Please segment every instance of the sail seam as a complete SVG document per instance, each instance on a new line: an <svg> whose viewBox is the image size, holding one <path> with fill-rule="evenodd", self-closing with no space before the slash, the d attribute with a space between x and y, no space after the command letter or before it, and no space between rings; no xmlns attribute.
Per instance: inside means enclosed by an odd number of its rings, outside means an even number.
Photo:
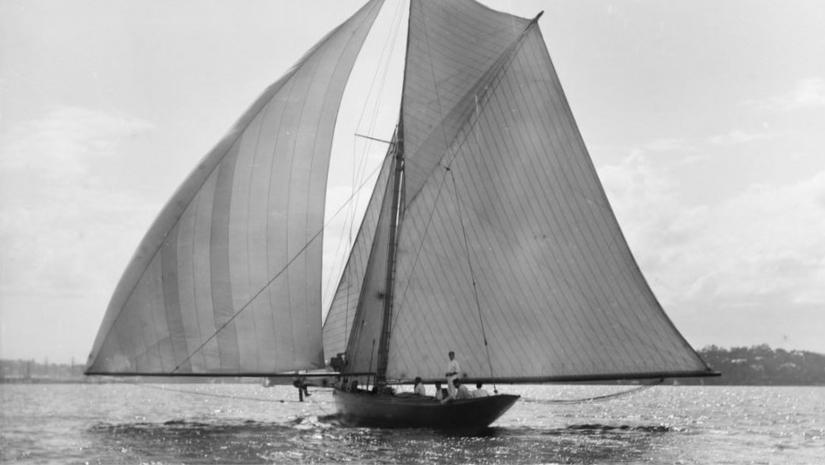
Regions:
<svg viewBox="0 0 825 465"><path fill-rule="evenodd" d="M211 169L198 184L199 187L203 186L208 180L219 168L232 147L244 135L240 128L252 121L268 103L269 99L282 88L284 84L292 78L304 62L310 58L314 52L330 40L348 22L344 22L326 35L314 46L301 57L296 64L291 67L284 76L267 88L264 92L232 127L227 136L219 142L217 146L207 154L196 170L220 147L226 147L222 154L218 156ZM164 235L141 271L137 276L141 278L161 249L166 239L166 233ZM117 315L112 321L108 328L114 327L126 307L125 303L129 301L137 287L138 278L135 284L125 298ZM173 227L177 225L192 202L197 196L197 189L194 194L188 199L185 206L175 220Z"/></svg>
<svg viewBox="0 0 825 465"><path fill-rule="evenodd" d="M244 129L249 125L286 82L292 79L301 66L313 57L317 51L333 41L349 27L360 31L368 20L370 26L374 17L373 12L381 5L382 1L371 1L348 20L342 23L327 34L307 52L277 81L268 87L264 92L248 109L211 151L206 155L163 209L144 237L118 285L88 360L86 369L92 369L99 361L101 350L112 329L117 326L146 271L156 259L167 238L169 229L176 227L189 209L203 186L215 175L234 146L244 133Z"/></svg>
<svg viewBox="0 0 825 465"><path fill-rule="evenodd" d="M490 66L458 101L450 112L467 111L461 108L467 105L469 97L481 95L482 99L493 90L489 89L500 79L503 72L512 61L519 46L524 40L528 32L536 23L532 22L507 46ZM452 152L454 158L458 148L466 139L468 133L475 124L475 120L470 122L469 128L465 125L458 129L452 140L447 140L446 135L442 137L445 149L443 154L431 169L430 174L407 201L407 207L414 202L426 183L431 179L431 175L438 165L451 166L452 158L445 163L444 159ZM439 127L444 135L445 133L444 124L446 117L442 114L439 123ZM420 143L416 153L420 153L423 146L433 139L429 135L424 142ZM415 157L411 159L413 165L425 162L418 162ZM459 139L463 140L456 144Z"/></svg>
<svg viewBox="0 0 825 465"><path fill-rule="evenodd" d="M501 52L499 56L482 76L475 83L456 106L457 109L463 101L471 95L476 98L480 89L483 100L491 93L496 81L500 80L504 70L514 57L516 51L526 35L535 22L531 22L513 42ZM458 154L458 149L461 147L478 120L478 116L458 131L451 144L445 140L446 150L440 162L435 165L446 168L450 167ZM412 266L408 272L411 277L418 266L425 239L428 232L446 180L446 173L441 179L431 210L414 257ZM406 307L404 304L411 281L409 278L405 284L405 288L399 301L398 309L393 316L392 329L394 330L400 315ZM415 194L405 202L408 208L415 201L418 195L423 190L423 184ZM432 181L432 176L428 176L424 183L425 185ZM405 163L409 163L409 158L405 158ZM448 159L445 164L444 158Z"/></svg>
<svg viewBox="0 0 825 465"><path fill-rule="evenodd" d="M490 353L490 350L484 324L483 316L478 294L477 286L477 282L471 259L471 254L467 232L464 224L462 212L460 196L454 174L453 170L447 168L452 180L455 194L458 214L466 252L468 268L471 276L473 293L481 329L482 336L489 368L490 376L494 377Z"/></svg>
<svg viewBox="0 0 825 465"><path fill-rule="evenodd" d="M553 144L560 143L559 148L560 153L564 153L569 149L575 151L571 144L570 137L576 137L577 131L569 126L572 115L568 108L563 114L568 114L571 118L564 118L554 117L558 112L549 113L542 107L527 110L542 113L549 118L554 119L555 123L550 126L555 136L550 138ZM573 221L565 222L570 225L580 225L575 228L584 228L590 233L583 236L591 239L587 241L592 249L601 251L603 247L603 241L593 240L597 236L612 236L603 229L603 221L597 224L585 217L581 210L566 208ZM578 192L581 197L588 198L587 194L577 187L584 183L578 182L583 174L580 170L572 169L583 157L574 157L561 164L561 169L557 170L562 180L570 190ZM640 291L633 286L618 286L611 280L606 281L598 279L593 270L588 268L588 272L594 285L606 290L607 294L624 296L625 301L634 301L628 292L638 295ZM595 323L607 333L612 331L615 335L615 325L621 326L625 335L633 333L624 328L624 321L613 319L614 328L606 328L598 318ZM604 310L611 307L610 303L603 299L604 292L597 295L588 293L600 301L600 309L604 315ZM619 266L614 254L603 251L601 255L607 255L607 262ZM531 54L535 59L525 60L531 64L544 56L536 56L536 51L532 50ZM647 341L635 334L636 343L647 345ZM629 277L617 267L616 271L623 280ZM514 88L509 92L519 92L527 98L522 88ZM639 314L633 310L634 318L641 323ZM558 86L557 80L552 80L551 84L554 88ZM586 255L577 247L578 253L582 258ZM577 231L568 228L570 233L576 235ZM560 102L554 101L553 106L561 106ZM607 352L613 357L614 351ZM611 288L616 292L609 292ZM631 288L629 292L625 287Z"/></svg>
<svg viewBox="0 0 825 465"><path fill-rule="evenodd" d="M250 229L249 221L254 203L252 202L254 181L253 180L257 171L251 167L256 166L261 138L263 132L262 127L271 107L271 100L262 110L260 114L260 123L258 126L255 144L255 148L252 152L252 162L248 171L249 175L248 182L246 212L247 210L247 230ZM253 288L252 275L253 277L252 264L252 260L247 259L246 268L247 274L246 278L247 286L247 292ZM251 257L252 255L249 232L244 235L244 239L247 257ZM260 364L261 361L260 346L257 342L258 335L256 331L255 335L256 341L256 354ZM280 127L283 120L283 109L279 112L278 127ZM289 86L289 94L290 96L294 87L294 81L290 79ZM271 183L271 161L268 167L270 174L268 181ZM277 140L269 154L270 155L274 152L277 145ZM274 328L274 318L270 317L269 319ZM267 204L265 205L268 210L268 203L269 195L267 194ZM268 231L268 216L265 231ZM253 312L253 324L257 327L254 317ZM271 156L266 159L271 160Z"/></svg>
<svg viewBox="0 0 825 465"><path fill-rule="evenodd" d="M198 352L239 315L262 293L269 288L270 285L296 260L300 257L300 256L323 231L325 228L343 209L347 205L352 201L355 195L353 193L347 200L330 218L319 231L314 234L308 241L286 264L283 268L279 271L253 296L237 311L233 314L231 318L220 327L205 341L191 353L186 358L186 359L176 366L172 373L175 373L183 363L189 361L194 354ZM359 191L366 185L366 181L359 186ZM377 167L370 176L377 171Z"/></svg>

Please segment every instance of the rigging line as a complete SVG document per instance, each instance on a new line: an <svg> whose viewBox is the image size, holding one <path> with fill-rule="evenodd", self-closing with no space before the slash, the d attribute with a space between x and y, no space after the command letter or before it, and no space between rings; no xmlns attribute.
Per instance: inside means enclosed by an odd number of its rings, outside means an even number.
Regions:
<svg viewBox="0 0 825 465"><path fill-rule="evenodd" d="M639 386L626 390L604 395L575 399L543 399L523 398L522 400L529 403L552 404L574 404L590 402L597 402L611 400L616 398L635 394L661 384L664 380L664 378L659 378L656 382Z"/></svg>
<svg viewBox="0 0 825 465"><path fill-rule="evenodd" d="M411 278L417 267L419 260L425 241L424 239L428 233L434 215L435 209L438 204L446 179L446 173L442 178L434 199L432 208L423 232L421 235L422 239L419 244L413 259L413 263L408 274ZM394 331L399 320L398 317L405 307L403 305L406 295L411 283L412 279L407 279L400 299L395 299L398 303L398 311L394 312L391 331Z"/></svg>
<svg viewBox="0 0 825 465"><path fill-rule="evenodd" d="M197 184L199 186L193 192L188 200L184 202L185 206L172 222L172 228L177 227L183 217L183 213L192 203L200 189L215 172L223 166L223 162L226 158L231 148L241 137L245 131L238 128L247 128L279 90L295 76L301 68L316 52L320 50L348 25L350 20L347 20L325 35L322 39L306 52L301 57L283 76L264 90L263 94L259 96L235 123L229 133L220 140L217 145L210 150L204 158L215 163ZM138 276L142 276L163 248L166 240L161 240L160 244L154 250ZM110 331L120 318L126 306L124 305L117 313L109 327ZM136 285L129 292L124 301L128 301L137 289ZM166 205L159 215L163 216L167 211ZM220 148L225 145L226 149L220 154ZM183 185L187 185L190 180L188 176ZM353 29L361 28L360 24ZM153 225L149 231L155 230Z"/></svg>
<svg viewBox="0 0 825 465"><path fill-rule="evenodd" d="M398 25L402 16L402 10L401 6L402 2L398 2L393 16L390 37L384 41L383 46L379 55L378 64L373 71L373 75L370 82L365 103L362 108L362 111L356 124L356 128L360 129L369 108L369 121L367 125L367 133L373 133L378 119L379 110L382 104L383 100L382 96L393 55L393 50L396 45L399 28ZM357 171L362 175L366 167L367 158L366 155L367 150L365 146L362 152L362 158L358 164ZM373 101L371 108L368 102L372 95ZM357 176L356 171L354 166L353 177ZM379 83L376 89L376 81Z"/></svg>
<svg viewBox="0 0 825 465"><path fill-rule="evenodd" d="M529 23L518 37L507 47L503 51L486 72L479 79L475 86L480 86L482 80L487 80L487 85L483 87L482 98L482 105L495 85L514 58L517 49L523 41L527 33L541 15L541 13ZM442 124L441 128L446 145L445 153L438 165L448 169L459 155L459 149L480 120L479 101L477 92L474 96L476 117L471 122L459 143L447 143ZM409 274L411 276L417 267L424 242L424 238L428 232L433 218L435 208L439 201L446 178L446 174L442 179L437 190L432 209L425 225L421 241L417 248ZM407 280L400 299L395 300L399 302L398 311L393 314L392 330L394 330L401 312L404 308L403 303L410 285L411 280ZM435 82L435 92L439 113L442 117L441 122L443 123L443 110L438 89L438 83ZM428 54L430 52L428 31L426 25L426 10L423 30ZM417 160L405 158L404 163L415 165ZM431 74L435 80L435 72L431 61L430 66ZM425 182L429 182L430 175ZM454 139L459 139L459 134Z"/></svg>
<svg viewBox="0 0 825 465"><path fill-rule="evenodd" d="M260 402L277 403L296 402L298 401L269 399L251 397L230 395L200 392L180 389L167 388L165 387L152 385L137 383L130 383L136 386L147 389L151 389L170 392L174 392L206 397L223 398L237 400L255 401Z"/></svg>
<svg viewBox="0 0 825 465"><path fill-rule="evenodd" d="M478 294L477 283L474 270L472 263L468 237L463 218L460 198L454 174L451 168L447 167L446 169L449 173L453 183L456 200L456 206L463 237L466 253L468 266L472 283L473 294L478 314L484 346L488 362L490 377L494 377L489 347Z"/></svg>
<svg viewBox="0 0 825 465"><path fill-rule="evenodd" d="M439 165L449 172L453 162L455 161L459 154L459 149L480 120L480 116L478 94L474 95L476 108L475 111L476 117L470 121L469 126L464 133L460 143L448 146L442 160L446 160L446 164L442 161ZM442 178L437 190L431 211L421 236L421 240L416 251L409 274L411 277L417 267L422 249L434 215L435 209L439 202L446 178L446 173ZM392 327L393 331L398 321L398 316L404 308L403 303L410 285L411 280L407 280L399 301L399 309L393 317ZM493 65L496 69L489 80L490 84L495 82L503 65ZM414 160L405 159L405 164L409 163ZM486 97L487 91L482 95L482 99Z"/></svg>
<svg viewBox="0 0 825 465"><path fill-rule="evenodd" d="M370 140L380 142L387 144L392 144L392 141L388 141L386 140L373 137L361 134L355 133L354 135L355 137L359 137Z"/></svg>
<svg viewBox="0 0 825 465"><path fill-rule="evenodd" d="M225 328L237 318L241 313L279 277L288 269L290 265L300 257L303 253L323 232L328 224L352 201L355 196L367 183L365 180L356 190L330 218L303 246L278 272L251 297L223 324L208 338L202 343L183 360L175 366L171 373L177 372L180 367L191 359L195 354L199 352ZM379 165L367 178L371 178L380 167Z"/></svg>
<svg viewBox="0 0 825 465"><path fill-rule="evenodd" d="M348 263L347 258L352 252L352 247L357 237L358 233L354 231L355 221L355 215L357 208L357 203L360 198L360 191L364 185L357 187L358 192L353 191L352 197L347 200L351 208L347 211L347 216L340 230L341 235L344 236L344 231L348 229L347 240L350 243L346 247L349 254L343 255L339 254L345 248L345 241L341 240L335 252L335 256L340 256L344 258L343 262L336 272L328 272L331 276L326 280L325 289L325 294L328 298L327 302L331 307L340 284L344 278ZM362 179L362 183L366 183L376 175L376 186L380 175L379 170L383 167L384 163L383 161L375 170ZM352 184L356 186L357 182Z"/></svg>
<svg viewBox="0 0 825 465"><path fill-rule="evenodd" d="M401 20L402 14L401 2L398 2L392 22L393 25L389 39L385 41L379 56L378 64L374 69L365 102L369 101L369 96L374 96L367 133L373 133L378 117L379 109L383 100L381 96L386 83L394 48L397 43L397 37L399 29L398 24ZM352 185L357 185L367 167L367 145L362 149L360 160L356 160L355 153L357 152L355 139L353 138ZM347 241L340 242L336 255L348 244L350 251L355 239L353 235L357 210L357 202L354 202L349 212L348 219L341 229L343 236L343 231L348 229ZM338 289L337 285L346 270L346 259L339 273L335 273L338 279L330 279L326 288L332 290L327 292L329 302L333 301ZM370 105L364 103L362 110L355 128L360 128ZM356 134L358 136L382 142L387 142L380 139L363 136ZM376 80L379 84L376 90Z"/></svg>

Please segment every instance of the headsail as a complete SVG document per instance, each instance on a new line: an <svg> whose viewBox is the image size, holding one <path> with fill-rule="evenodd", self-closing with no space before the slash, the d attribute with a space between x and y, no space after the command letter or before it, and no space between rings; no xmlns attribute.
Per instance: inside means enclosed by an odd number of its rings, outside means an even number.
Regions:
<svg viewBox="0 0 825 465"><path fill-rule="evenodd" d="M384 0L371 0L348 20L326 36L283 77L267 89L216 148L208 154L170 200L144 238L112 297L87 365L87 374L266 374L323 366L321 339L321 236L329 156L334 126L343 90L357 54Z"/></svg>
<svg viewBox="0 0 825 465"><path fill-rule="evenodd" d="M346 350L362 291L370 259L374 249L373 245L376 235L381 214L384 210L388 182L395 167L393 149L387 155L382 165L370 199L334 296L323 327L323 343L325 356L327 360ZM388 218L384 218L385 224ZM371 274L376 275L375 270Z"/></svg>
<svg viewBox="0 0 825 465"><path fill-rule="evenodd" d="M435 92L434 125L410 124L421 111L405 93L402 112L406 141L418 141L405 153L408 177L407 203L399 233L387 379L441 378L446 351L456 350L464 370L472 377L499 380L566 380L702 374L709 370L670 322L645 281L621 233L571 113L537 24L485 9L471 0L436 2L412 0L405 90L442 88L449 79L439 75L436 63L451 61L432 58L432 73L421 72L415 52L432 57L442 54L461 56L470 72L464 76L463 94L442 98L443 92ZM461 34L478 30L502 32L494 44L481 47ZM477 49L493 52L491 56L477 54Z"/></svg>
<svg viewBox="0 0 825 465"><path fill-rule="evenodd" d="M394 175L396 168L397 141L394 139L388 154L389 170L390 175L385 188L375 193L380 195L380 210L362 284L354 318L347 343L348 372L375 372L379 361L379 349L387 289L388 257L392 224Z"/></svg>

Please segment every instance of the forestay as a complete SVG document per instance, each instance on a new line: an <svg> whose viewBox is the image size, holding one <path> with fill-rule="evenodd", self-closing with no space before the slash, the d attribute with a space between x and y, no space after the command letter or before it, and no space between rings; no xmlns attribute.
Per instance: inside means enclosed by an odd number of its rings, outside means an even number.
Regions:
<svg viewBox="0 0 825 465"><path fill-rule="evenodd" d="M361 45L383 1L372 0L307 53L287 74L265 91L221 142L202 161L167 204L143 240L114 293L88 361L87 374L265 374L324 366L321 343L321 243L328 163L334 126L343 90Z"/></svg>
<svg viewBox="0 0 825 465"><path fill-rule="evenodd" d="M670 322L645 281L623 237L575 123L536 22L531 23L488 10L481 12L470 0L438 3L413 0L405 89L436 89L428 126L420 116L424 110L405 93L402 125L411 150L406 153L408 179L407 204L399 233L387 379L442 378L448 350L456 350L463 369L470 377L514 381L702 375L709 370ZM453 55L461 56L468 71L448 99L442 91ZM512 24L516 33L496 35L496 44L478 48L474 38L463 39L464 30L503 31ZM495 56L477 55L478 49L496 51ZM459 5L468 9L467 15L453 14ZM420 63L430 57L430 73ZM478 306L472 287L477 282Z"/></svg>

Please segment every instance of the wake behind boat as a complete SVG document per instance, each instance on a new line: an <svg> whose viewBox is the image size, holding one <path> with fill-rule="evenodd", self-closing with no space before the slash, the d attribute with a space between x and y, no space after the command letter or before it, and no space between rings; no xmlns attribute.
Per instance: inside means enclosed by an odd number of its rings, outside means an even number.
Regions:
<svg viewBox="0 0 825 465"><path fill-rule="evenodd" d="M322 322L321 287L325 197L335 119L349 75L383 0L371 0L345 22L328 34L252 105L226 137L203 159L162 211L146 235L114 292L87 364L86 374L180 376L286 376L323 367L334 355L343 354L337 373L383 392L388 385L409 384L414 378L443 379L443 355L455 349L464 373L473 379L503 384L703 376L714 374L674 327L644 279L621 232L575 122L538 25L539 16L523 18L490 9L473 0L410 0L400 117L326 319ZM369 395L335 390L336 404L343 415L355 424L445 427L486 426L518 399L508 395L439 404L403 396Z"/></svg>

